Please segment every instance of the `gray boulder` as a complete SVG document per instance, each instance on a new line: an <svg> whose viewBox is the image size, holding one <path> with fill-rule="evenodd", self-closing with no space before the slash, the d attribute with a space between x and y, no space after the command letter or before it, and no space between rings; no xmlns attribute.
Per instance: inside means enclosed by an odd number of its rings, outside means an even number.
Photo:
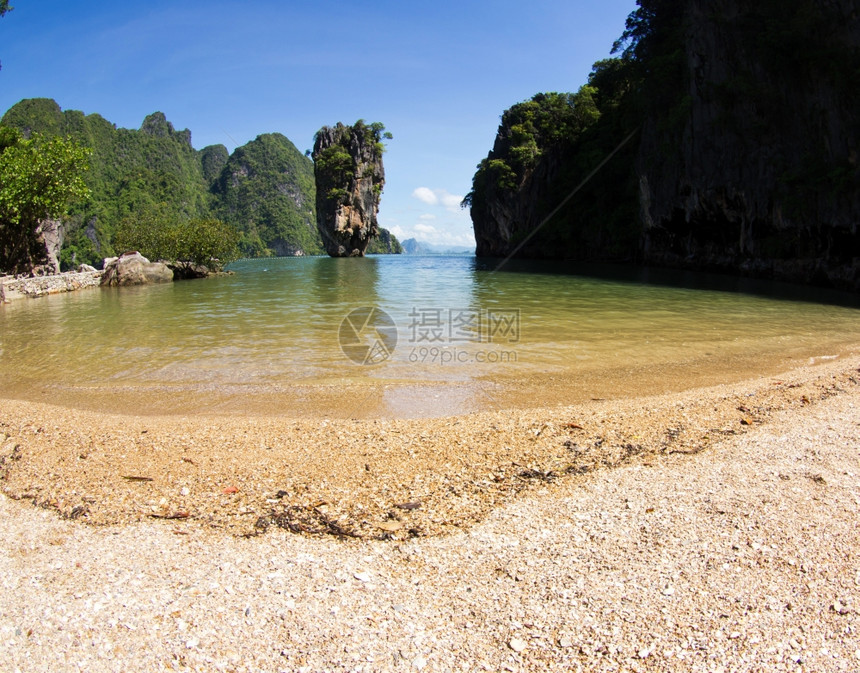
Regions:
<svg viewBox="0 0 860 673"><path fill-rule="evenodd" d="M101 282L102 286L123 286L142 285L167 282L172 282L174 278L173 271L165 264L158 262L151 262L136 251L124 253L117 258L110 258L105 260L104 271Z"/></svg>

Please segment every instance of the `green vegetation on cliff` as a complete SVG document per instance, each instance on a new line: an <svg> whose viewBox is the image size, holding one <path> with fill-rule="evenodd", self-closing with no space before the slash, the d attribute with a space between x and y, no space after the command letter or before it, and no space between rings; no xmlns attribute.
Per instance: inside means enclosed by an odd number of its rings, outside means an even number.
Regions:
<svg viewBox="0 0 860 673"><path fill-rule="evenodd" d="M395 235L390 232L386 229L380 228L378 236L370 241L366 251L367 254L404 254L404 249L402 245Z"/></svg>
<svg viewBox="0 0 860 673"><path fill-rule="evenodd" d="M3 117L1 125L19 129L26 135L34 132L47 136L66 137L91 150L90 169L85 178L91 197L74 205L67 227L62 260L66 266L83 263L96 264L104 257L115 254L113 239L118 223L127 217L160 209L180 218L200 218L210 215L212 201L198 154L192 147L188 130L177 132L161 112L146 117L139 131L117 128L98 114L85 115L75 110L62 111L55 101L48 99L27 99L12 107Z"/></svg>
<svg viewBox="0 0 860 673"><path fill-rule="evenodd" d="M361 119L351 126L340 123L333 127L325 127L318 132L315 140L319 150L313 153L314 170L317 184L322 186L320 197L336 205L347 205L351 192L349 187L361 178L372 177L372 169L365 175L358 174L360 164L373 162L381 164L385 148L382 139L391 139L393 134L385 131L384 125L378 121L368 125ZM384 184L383 179L374 182L373 189L377 197L381 194ZM319 146L321 135L329 137L330 144L324 147Z"/></svg>
<svg viewBox="0 0 860 673"><path fill-rule="evenodd" d="M263 134L237 150L227 160L212 188L216 200L215 211L223 220L234 225L242 234L240 245L244 254L248 256L311 254L322 254L322 243L316 228L314 204L315 198L313 163L306 157L282 134Z"/></svg>
<svg viewBox="0 0 860 673"><path fill-rule="evenodd" d="M570 205L545 222L546 218L630 131L630 103L624 100L624 93L632 87L630 68L621 59L609 59L595 64L588 82L575 93L541 93L504 111L492 152L478 165L471 190L462 203L469 207L475 227L478 255L503 256L525 243L519 252L525 256L544 257L564 256L584 258L594 255L596 250L612 250L622 254L636 235L630 223L635 214L635 186L630 169L634 159L629 148L622 161L603 169L601 179L584 184ZM526 238L542 224L539 233L526 243Z"/></svg>

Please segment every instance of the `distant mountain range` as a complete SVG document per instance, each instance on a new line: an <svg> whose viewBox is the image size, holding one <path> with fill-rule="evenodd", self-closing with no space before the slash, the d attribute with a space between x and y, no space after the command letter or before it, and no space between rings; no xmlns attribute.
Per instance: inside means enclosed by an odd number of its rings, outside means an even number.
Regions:
<svg viewBox="0 0 860 673"><path fill-rule="evenodd" d="M177 131L160 111L147 116L138 130L119 128L99 115L63 109L51 98L24 99L3 114L0 125L17 128L27 135L33 133L67 136L92 150L91 167L85 179L93 194L87 202L75 205L65 226L65 239L61 259L64 268L86 263L94 265L114 253L113 236L121 220L154 211L167 218L217 218L236 227L241 234L241 252L248 257L323 254L323 246L316 226L315 185L312 161L302 154L289 139L279 133L264 134L229 153L224 145L211 145L197 151L192 147L190 130ZM382 253L399 252L401 244L385 229L368 252Z"/></svg>
<svg viewBox="0 0 860 673"><path fill-rule="evenodd" d="M469 247L463 246L453 246L427 243L414 238L410 238L401 242L402 249L405 254L416 255L470 255L474 254L474 246Z"/></svg>

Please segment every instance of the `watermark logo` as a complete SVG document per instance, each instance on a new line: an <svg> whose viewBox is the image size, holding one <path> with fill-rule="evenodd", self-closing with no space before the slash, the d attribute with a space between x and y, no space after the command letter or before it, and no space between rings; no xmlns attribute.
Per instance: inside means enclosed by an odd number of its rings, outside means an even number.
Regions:
<svg viewBox="0 0 860 673"><path fill-rule="evenodd" d="M392 318L384 311L375 307L363 307L352 310L341 322L338 335L341 350L350 360L360 365L370 365L381 364L391 357L396 347L398 339L397 328Z"/></svg>
<svg viewBox="0 0 860 673"><path fill-rule="evenodd" d="M410 343L423 344L432 344L436 343L453 344L470 342L475 343L518 343L520 339L520 309L498 310L491 310L426 307L415 307L409 314Z"/></svg>
<svg viewBox="0 0 860 673"><path fill-rule="evenodd" d="M425 364L513 363L518 361L516 351L487 350L475 351L471 344L509 345L519 343L521 334L520 309L487 309L424 307L412 307L409 315L407 342L413 345L407 361ZM375 307L363 307L352 311L340 322L339 343L344 354L355 363L361 365L377 365L391 359L398 342L398 331L394 320L384 311Z"/></svg>

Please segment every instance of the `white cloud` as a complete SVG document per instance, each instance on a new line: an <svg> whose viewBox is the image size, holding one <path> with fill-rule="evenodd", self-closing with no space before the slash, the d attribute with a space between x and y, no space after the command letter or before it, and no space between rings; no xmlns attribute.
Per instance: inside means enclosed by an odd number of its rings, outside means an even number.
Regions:
<svg viewBox="0 0 860 673"><path fill-rule="evenodd" d="M459 209L463 196L455 195L445 192L440 195L440 199L443 205L449 210L454 209ZM439 190L441 192L445 190Z"/></svg>
<svg viewBox="0 0 860 673"><path fill-rule="evenodd" d="M423 186L416 188L411 195L426 204L431 206L440 205L450 212L457 212L460 208L460 204L463 198L462 196L449 193L446 189L431 189Z"/></svg>
<svg viewBox="0 0 860 673"><path fill-rule="evenodd" d="M417 187L410 195L421 204L416 202L392 216L384 215L380 220L380 225L388 229L401 241L413 238L423 242L440 245L474 247L475 243L469 213L460 207L461 197L442 189L432 189L428 187Z"/></svg>
<svg viewBox="0 0 860 673"><path fill-rule="evenodd" d="M418 187L413 191L412 196L429 205L436 205L439 200L433 190L425 187Z"/></svg>

